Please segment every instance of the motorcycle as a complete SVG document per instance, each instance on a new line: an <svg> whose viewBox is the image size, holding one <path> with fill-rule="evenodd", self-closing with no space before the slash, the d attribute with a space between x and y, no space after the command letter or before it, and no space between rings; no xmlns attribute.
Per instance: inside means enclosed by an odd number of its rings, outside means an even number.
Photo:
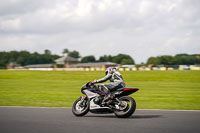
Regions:
<svg viewBox="0 0 200 133"><path fill-rule="evenodd" d="M89 82L88 82L81 88L81 92L86 95L84 96L82 96L75 101L72 107L72 111L75 116L82 116L86 115L89 111L92 113L100 114L113 113L118 117L121 118L126 118L131 116L135 111L136 107L136 103L134 99L131 97L127 95L129 95L139 90L138 88L131 87L127 87L116 89L115 91L111 91L110 94L113 98L108 100L106 103L107 104L102 104L102 102L104 98L105 95L98 89L98 85L92 84Z"/></svg>

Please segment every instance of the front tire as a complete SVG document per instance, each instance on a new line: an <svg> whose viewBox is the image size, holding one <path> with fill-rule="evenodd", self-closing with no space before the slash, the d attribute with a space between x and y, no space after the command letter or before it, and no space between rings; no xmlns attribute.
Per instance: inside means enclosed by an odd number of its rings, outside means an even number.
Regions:
<svg viewBox="0 0 200 133"><path fill-rule="evenodd" d="M125 105L122 107L118 107L121 109L114 111L114 113L115 115L120 118L126 118L131 116L135 111L136 107L136 103L134 99L132 97L128 96L122 96L124 97L120 97L119 100Z"/></svg>
<svg viewBox="0 0 200 133"><path fill-rule="evenodd" d="M89 101L86 99L88 98L84 99L81 103L82 98L81 97L75 101L72 107L72 111L75 116L83 116L87 114L89 110Z"/></svg>

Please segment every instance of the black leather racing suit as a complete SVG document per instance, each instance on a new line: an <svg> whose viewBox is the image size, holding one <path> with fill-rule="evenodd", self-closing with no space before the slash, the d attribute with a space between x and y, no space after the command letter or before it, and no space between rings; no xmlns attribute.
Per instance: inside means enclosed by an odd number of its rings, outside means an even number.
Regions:
<svg viewBox="0 0 200 133"><path fill-rule="evenodd" d="M108 80L110 80L110 83L103 84L102 86L106 87L106 89L110 90L108 91L113 91L119 88L125 87L125 85L122 75L117 71L111 71L113 72L109 73L103 78L96 80L96 83L100 83L104 82Z"/></svg>

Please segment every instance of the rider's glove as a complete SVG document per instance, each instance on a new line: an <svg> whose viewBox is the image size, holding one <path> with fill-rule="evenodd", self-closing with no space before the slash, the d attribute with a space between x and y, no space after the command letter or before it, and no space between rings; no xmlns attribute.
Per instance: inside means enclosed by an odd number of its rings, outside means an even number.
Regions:
<svg viewBox="0 0 200 133"><path fill-rule="evenodd" d="M95 79L93 82L92 80L89 84L89 85L96 84L97 83Z"/></svg>
<svg viewBox="0 0 200 133"><path fill-rule="evenodd" d="M93 82L92 80L93 84L94 84L98 83L97 82L95 79Z"/></svg>

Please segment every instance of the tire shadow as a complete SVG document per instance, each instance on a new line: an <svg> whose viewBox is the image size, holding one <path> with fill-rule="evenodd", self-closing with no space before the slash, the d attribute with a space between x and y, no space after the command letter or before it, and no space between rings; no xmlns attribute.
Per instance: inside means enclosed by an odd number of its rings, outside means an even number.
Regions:
<svg viewBox="0 0 200 133"><path fill-rule="evenodd" d="M163 115L133 115L127 118L119 118L114 115L87 115L83 117L93 118L97 117L95 118L111 118L126 119L145 119L160 118L164 118Z"/></svg>
<svg viewBox="0 0 200 133"><path fill-rule="evenodd" d="M163 116L161 115L134 115L128 118L131 119L146 119L159 118L163 118Z"/></svg>

